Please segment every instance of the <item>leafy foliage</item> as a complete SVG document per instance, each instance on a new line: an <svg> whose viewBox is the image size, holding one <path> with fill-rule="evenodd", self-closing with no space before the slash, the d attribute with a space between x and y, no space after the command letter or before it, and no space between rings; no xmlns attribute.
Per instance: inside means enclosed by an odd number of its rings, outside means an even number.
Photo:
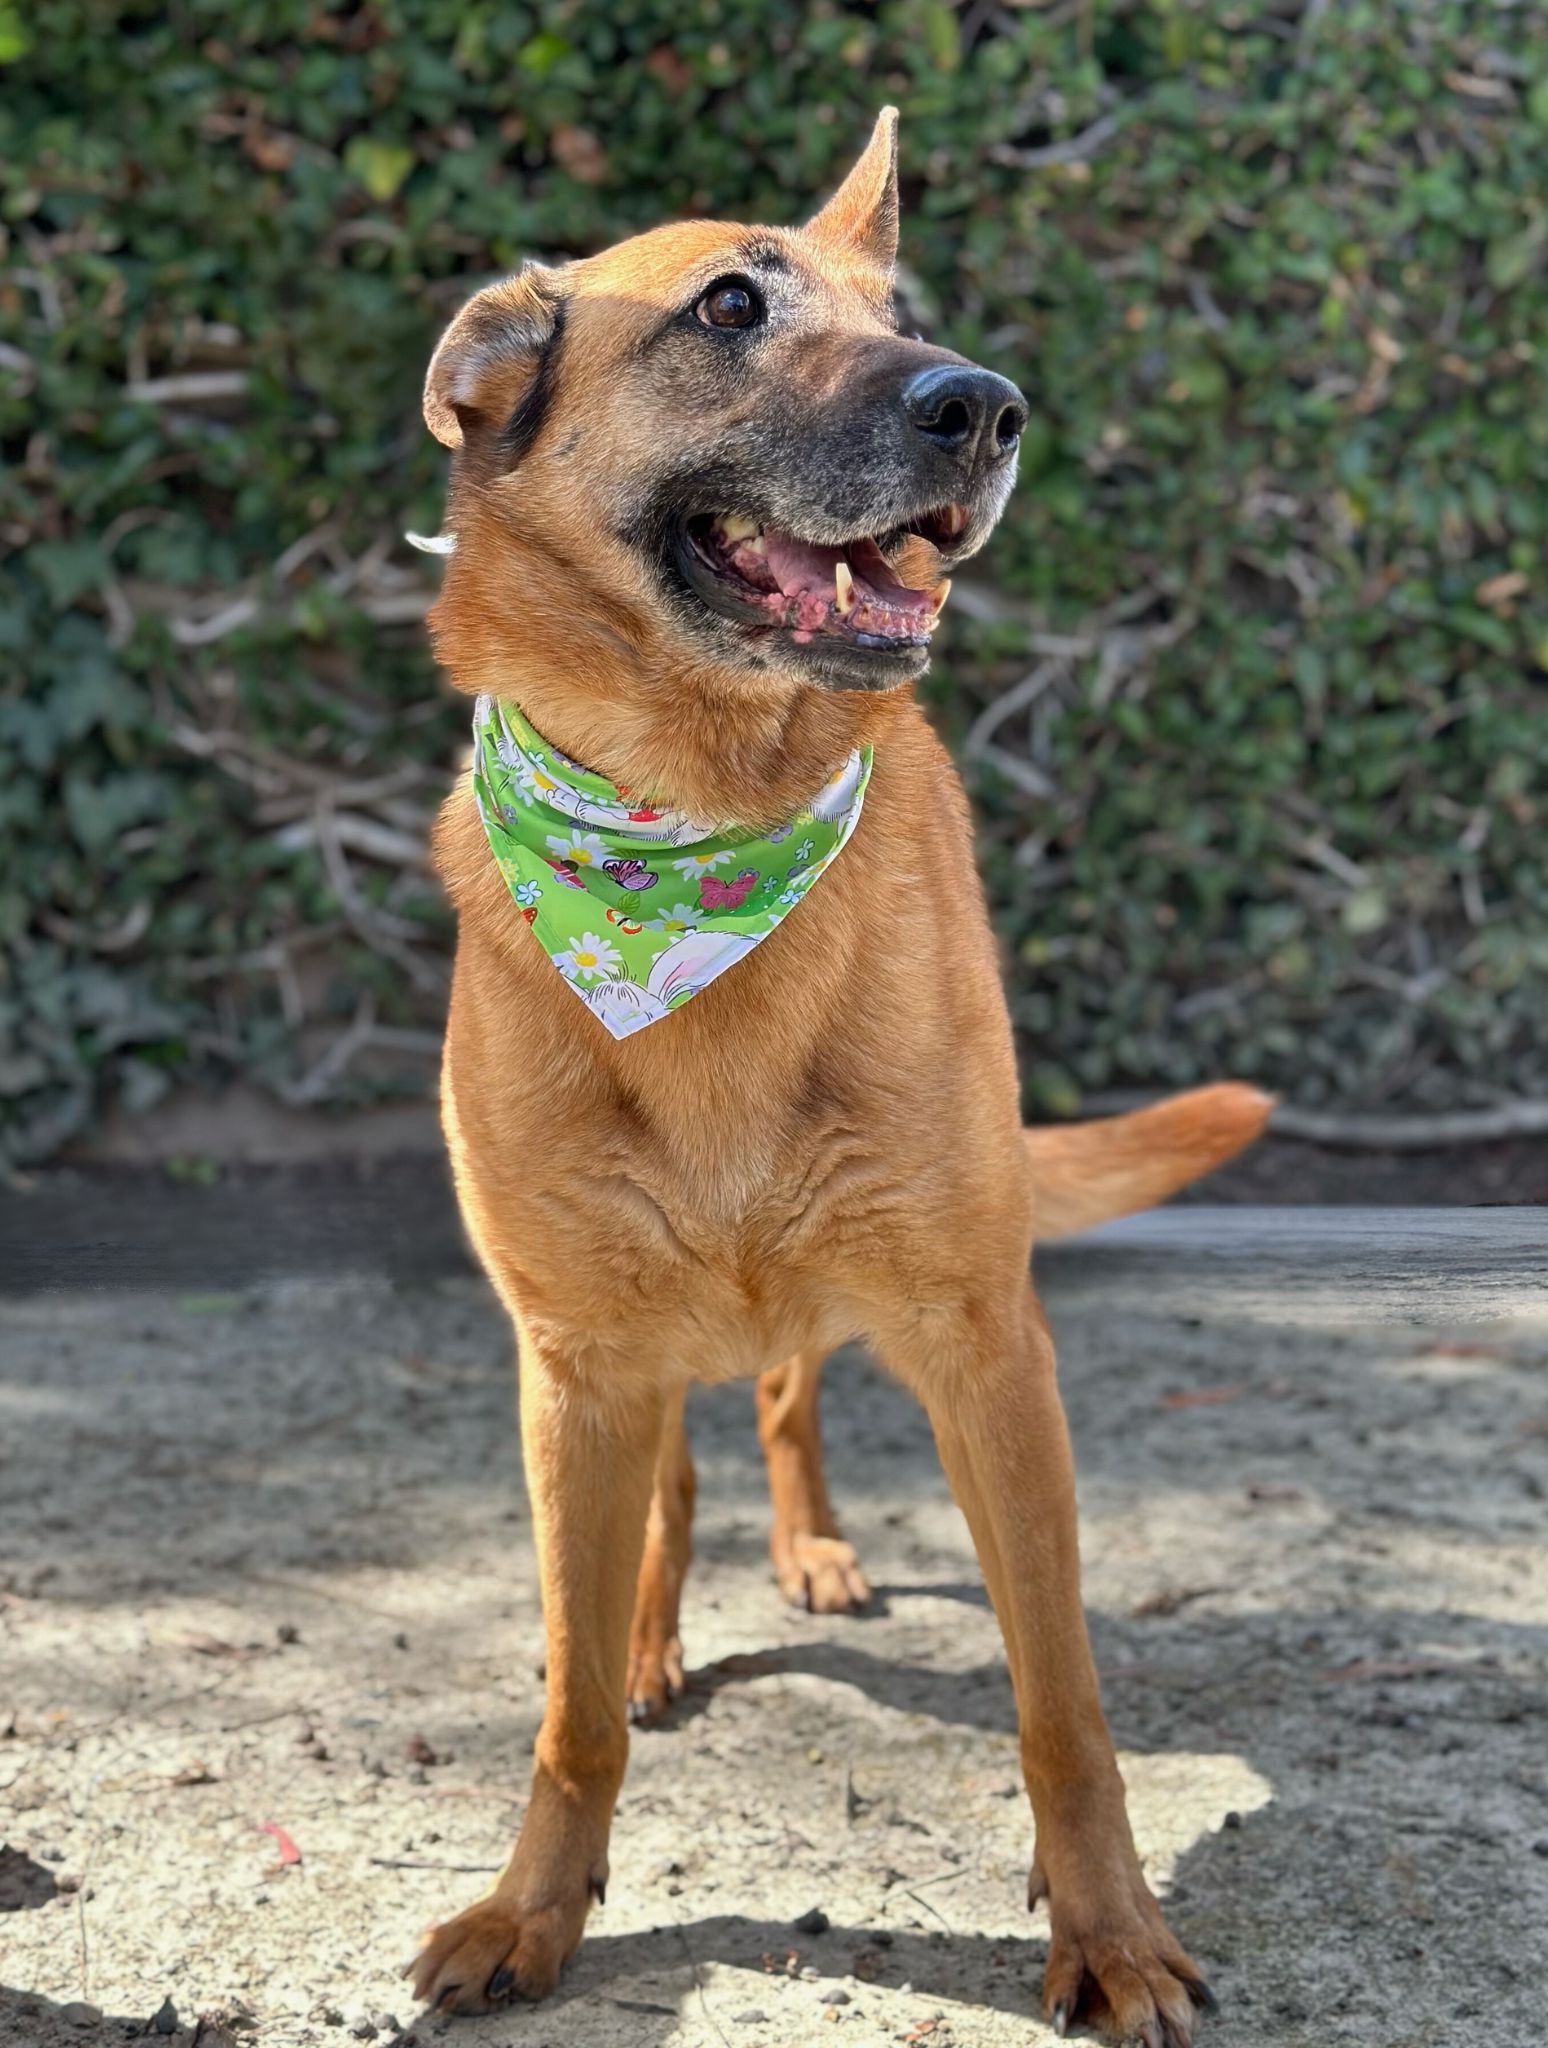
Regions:
<svg viewBox="0 0 1548 2048"><path fill-rule="evenodd" d="M862 10L744 0L499 1L38 0L0 15L0 1114L10 1157L41 1158L112 1103L147 1104L176 1078L247 1071L302 1103L426 1084L449 928L413 850L461 740L461 710L438 693L418 625L423 571L396 536L437 525L440 455L418 424L418 379L437 330L471 286L529 253L581 253L677 212L787 220L836 180L883 98L902 102L908 297L928 331L1021 380L1035 405L1016 505L948 636L931 693L972 774L1034 1107L1061 1112L1111 1090L1236 1071L1313 1102L1453 1104L1548 1088L1548 876L1542 859L1548 604L1541 574L1548 510L1548 22L1528 5L1093 0L1033 10L901 0Z"/></svg>

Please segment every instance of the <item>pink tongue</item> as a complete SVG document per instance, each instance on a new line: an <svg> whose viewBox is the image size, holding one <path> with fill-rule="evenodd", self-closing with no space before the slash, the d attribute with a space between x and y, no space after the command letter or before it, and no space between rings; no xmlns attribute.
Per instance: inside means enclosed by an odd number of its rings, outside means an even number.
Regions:
<svg viewBox="0 0 1548 2048"><path fill-rule="evenodd" d="M808 592L831 595L834 587L834 567L843 557L843 549L816 546L770 529L765 529L766 561L782 592L789 597L797 597Z"/></svg>
<svg viewBox="0 0 1548 2048"><path fill-rule="evenodd" d="M834 567L847 556L843 548L813 545L766 527L764 534L766 566L784 596L791 599L814 597L827 601L834 596ZM923 611L928 594L899 585L879 551L868 541L852 545L848 553L854 573L855 597L907 612Z"/></svg>

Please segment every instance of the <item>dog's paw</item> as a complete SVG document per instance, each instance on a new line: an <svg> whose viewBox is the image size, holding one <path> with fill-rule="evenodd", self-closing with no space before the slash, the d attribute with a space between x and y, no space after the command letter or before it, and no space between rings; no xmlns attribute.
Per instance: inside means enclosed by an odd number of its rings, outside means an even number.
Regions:
<svg viewBox="0 0 1548 2048"><path fill-rule="evenodd" d="M814 1613L840 1613L866 1606L871 1594L853 1546L841 1538L798 1533L781 1547L775 1559L776 1576L781 1592L788 1603Z"/></svg>
<svg viewBox="0 0 1548 2048"><path fill-rule="evenodd" d="M514 1997L535 2001L547 1996L556 1988L563 1965L579 1944L592 1894L601 1894L598 1883L576 1900L524 1909L497 1892L431 1929L404 1974L412 1977L415 1996L437 2011L454 2014L482 2013Z"/></svg>
<svg viewBox="0 0 1548 2048"><path fill-rule="evenodd" d="M672 1702L684 1688L683 1646L678 1636L662 1637L650 1630L637 1627L630 1646L627 1686L628 1716L635 1725L650 1725L665 1719Z"/></svg>
<svg viewBox="0 0 1548 2048"><path fill-rule="evenodd" d="M1115 1908L1110 1900L1098 1912L1068 1913L1053 1901L1051 1938L1043 1988L1043 2012L1061 2038L1077 2022L1091 2026L1114 2042L1139 2042L1142 2048L1191 2048L1196 2010L1216 2011L1216 2001L1199 1968L1173 1938L1148 1890L1140 1884L1140 1897ZM1048 1891L1040 1869L1034 1864L1028 1902L1034 1903Z"/></svg>

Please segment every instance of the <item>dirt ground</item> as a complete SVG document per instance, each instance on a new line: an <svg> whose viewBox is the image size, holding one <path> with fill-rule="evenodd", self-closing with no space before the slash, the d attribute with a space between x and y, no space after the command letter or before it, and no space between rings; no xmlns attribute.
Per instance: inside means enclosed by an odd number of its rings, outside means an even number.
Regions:
<svg viewBox="0 0 1548 2048"><path fill-rule="evenodd" d="M700 1397L691 1414L701 1477L699 1553L684 1616L692 1689L672 1727L638 1734L614 1840L609 1896L553 2004L460 2023L417 2018L397 1971L428 1919L475 1896L514 1833L540 1704L542 1651L528 1518L518 1472L507 1330L474 1280L283 1279L227 1292L32 1293L0 1307L0 2037L28 2048L105 2048L131 2034L204 2048L445 2039L455 2048L1001 2047L1052 2040L1034 2016L1047 1922L1021 1905L1030 1845L1000 1641L918 1410L858 1355L831 1368L825 1416L836 1495L878 1592L867 1617L819 1619L782 1608L767 1577L763 1493L746 1387ZM1224 2006L1200 2047L1523 2048L1544 2038L1548 1912L1548 1211L1259 1212L1192 1208L1122 1226L1047 1259L1044 1274L1081 1467L1086 1599L1143 1858Z"/></svg>

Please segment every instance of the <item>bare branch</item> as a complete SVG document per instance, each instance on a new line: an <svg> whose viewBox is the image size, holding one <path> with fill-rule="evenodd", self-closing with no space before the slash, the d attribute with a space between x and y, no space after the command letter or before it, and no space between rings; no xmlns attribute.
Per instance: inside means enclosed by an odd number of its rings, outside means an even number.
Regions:
<svg viewBox="0 0 1548 2048"><path fill-rule="evenodd" d="M131 400L154 405L166 405L241 397L248 390L249 378L245 370L191 372L157 378L134 380L125 385L125 393Z"/></svg>
<svg viewBox="0 0 1548 2048"><path fill-rule="evenodd" d="M1037 169L1084 161L1097 154L1117 132L1127 109L1116 109L1101 116L1078 134L1062 142L1030 149L1004 144L991 145L988 154L991 161L1023 170Z"/></svg>

